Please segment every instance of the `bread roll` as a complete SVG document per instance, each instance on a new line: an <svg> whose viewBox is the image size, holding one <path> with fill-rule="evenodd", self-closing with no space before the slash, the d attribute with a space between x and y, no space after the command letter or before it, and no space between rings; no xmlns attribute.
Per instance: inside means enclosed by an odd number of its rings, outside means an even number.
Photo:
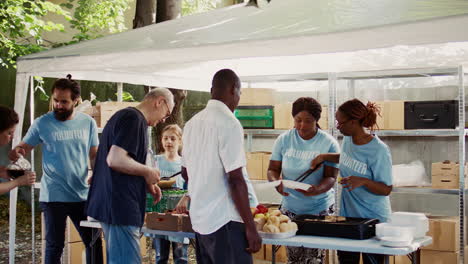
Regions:
<svg viewBox="0 0 468 264"><path fill-rule="evenodd" d="M296 231L298 230L298 226L297 225L295 222L290 222L288 223L289 225L289 230L292 231Z"/></svg>
<svg viewBox="0 0 468 264"><path fill-rule="evenodd" d="M257 230L261 231L263 228L266 222L266 219L264 218L255 218L254 220L256 227Z"/></svg>
<svg viewBox="0 0 468 264"><path fill-rule="evenodd" d="M280 216L282 214L280 210L276 209L274 210L272 210L270 214L270 216Z"/></svg>
<svg viewBox="0 0 468 264"><path fill-rule="evenodd" d="M279 217L275 216L270 216L267 222L267 224L271 224L277 227L279 227L280 223L280 221Z"/></svg>
<svg viewBox="0 0 468 264"><path fill-rule="evenodd" d="M282 233L284 232L288 232L290 227L288 223L281 223L279 228Z"/></svg>
<svg viewBox="0 0 468 264"><path fill-rule="evenodd" d="M280 223L282 223L289 222L290 220L290 218L288 216L284 215L280 215L279 218Z"/></svg>
<svg viewBox="0 0 468 264"><path fill-rule="evenodd" d="M279 233L280 231L278 227L270 224L266 224L263 228L264 233L265 232L272 233Z"/></svg>

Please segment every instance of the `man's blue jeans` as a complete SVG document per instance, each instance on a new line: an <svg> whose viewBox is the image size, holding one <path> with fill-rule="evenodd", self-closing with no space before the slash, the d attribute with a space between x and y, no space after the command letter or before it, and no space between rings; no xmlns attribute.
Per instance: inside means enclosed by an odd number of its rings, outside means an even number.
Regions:
<svg viewBox="0 0 468 264"><path fill-rule="evenodd" d="M140 244L140 234L141 228L134 226L118 225L108 224L101 222L101 226L103 231L106 242L107 262L109 264L136 264L141 263Z"/></svg>
<svg viewBox="0 0 468 264"><path fill-rule="evenodd" d="M43 211L45 220L46 245L45 252L45 264L60 264L64 246L66 222L66 218L69 217L78 231L86 248L86 259L87 263L99 264L103 264L102 243L100 238L97 239L94 245L94 250L91 249L92 233L92 229L90 228L80 226L80 221L87 220L87 217L85 213L85 202L41 202L40 206Z"/></svg>
<svg viewBox="0 0 468 264"><path fill-rule="evenodd" d="M179 243L175 242L172 242L167 239L163 238L153 238L153 247L156 252L156 264L167 264L169 260L170 248L172 244L172 248L174 264L188 264L188 244Z"/></svg>

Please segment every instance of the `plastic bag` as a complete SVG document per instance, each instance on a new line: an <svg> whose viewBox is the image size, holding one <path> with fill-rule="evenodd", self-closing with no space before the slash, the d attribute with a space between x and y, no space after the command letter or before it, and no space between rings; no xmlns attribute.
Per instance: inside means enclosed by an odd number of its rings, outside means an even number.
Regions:
<svg viewBox="0 0 468 264"><path fill-rule="evenodd" d="M392 166L392 170L393 186L397 187L412 186L428 186L431 184L427 180L426 172L423 163L419 160L410 162L409 164L400 164Z"/></svg>

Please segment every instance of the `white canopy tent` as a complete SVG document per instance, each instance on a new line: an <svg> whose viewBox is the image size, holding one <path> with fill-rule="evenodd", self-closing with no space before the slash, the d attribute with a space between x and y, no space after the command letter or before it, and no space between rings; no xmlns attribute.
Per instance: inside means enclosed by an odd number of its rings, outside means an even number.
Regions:
<svg viewBox="0 0 468 264"><path fill-rule="evenodd" d="M274 0L260 8L239 5L179 19L130 31L22 57L18 60L15 101L15 109L21 117L13 145L20 141L29 80L31 76L54 77L63 77L70 72L74 79L115 82L120 82L194 90L209 91L212 74L222 68L231 68L239 74L243 82L251 82L261 80L278 80L292 75L350 71L363 71L433 67L449 67L468 66L468 10L468 2L461 0L438 1L434 0L355 0L351 1L333 0ZM14 263L14 248L16 205L16 192L12 193L10 207L10 263Z"/></svg>

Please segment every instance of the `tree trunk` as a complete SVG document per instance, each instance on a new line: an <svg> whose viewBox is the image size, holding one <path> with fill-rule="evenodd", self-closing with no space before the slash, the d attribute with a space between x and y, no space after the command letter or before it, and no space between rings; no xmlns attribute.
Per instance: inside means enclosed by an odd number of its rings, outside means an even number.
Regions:
<svg viewBox="0 0 468 264"><path fill-rule="evenodd" d="M181 4L182 0L157 0L157 10L156 7L156 0L137 0L135 17L133 21L133 29L138 28L168 20L175 19L179 17L181 13ZM153 135L153 148L157 154L162 151L161 139L162 129L169 124L177 124L181 127L183 127L182 105L187 93L186 91L177 89L169 89L174 95L174 99L175 105L171 116L167 119L165 123L159 124L154 131ZM149 86L144 86L145 93L149 92L150 88Z"/></svg>
<svg viewBox="0 0 468 264"><path fill-rule="evenodd" d="M154 135L154 149L157 154L163 152L162 142L161 144L162 131L167 125L172 124L178 124L182 129L184 124L183 115L183 102L187 95L187 91L178 89L170 89L174 96L175 105L171 116L167 119L165 123L157 124ZM179 18L181 15L181 8L182 0L157 0L156 17L156 23Z"/></svg>
<svg viewBox="0 0 468 264"><path fill-rule="evenodd" d="M136 9L135 16L133 22L133 29L142 27L153 24L155 21L155 16L156 0L137 0L136 5Z"/></svg>
<svg viewBox="0 0 468 264"><path fill-rule="evenodd" d="M187 91L178 89L168 89L173 93L175 105L171 115L169 116L167 120L163 123L158 124L154 130L153 143L153 149L156 153L160 153L164 151L163 149L161 140L162 136L162 132L164 128L168 125L173 124L178 124L182 129L184 124L183 115L183 102L187 95Z"/></svg>
<svg viewBox="0 0 468 264"><path fill-rule="evenodd" d="M179 18L181 15L181 8L182 0L158 0L157 2L156 17L156 23L159 23L165 21Z"/></svg>

